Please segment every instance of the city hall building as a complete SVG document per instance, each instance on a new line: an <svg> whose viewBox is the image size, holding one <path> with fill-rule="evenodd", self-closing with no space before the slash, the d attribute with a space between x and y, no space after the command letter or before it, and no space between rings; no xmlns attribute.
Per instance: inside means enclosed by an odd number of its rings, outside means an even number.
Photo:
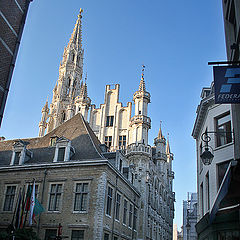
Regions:
<svg viewBox="0 0 240 240"><path fill-rule="evenodd" d="M27 187L35 177L37 188L36 196L46 210L38 218L34 228L42 239L49 239L57 234L59 222L62 226L62 235L71 239L121 240L126 239L163 239L172 240L175 194L173 190L174 173L172 169L173 154L170 150L169 140L163 136L161 127L156 135L153 146L149 145L148 132L151 127L151 119L148 115L148 105L150 101L150 94L147 90L144 77L144 66L139 84L133 96L133 101L124 106L119 101L120 84L106 86L104 103L98 108L93 104L87 92L87 82L82 80L83 72L83 55L81 25L82 27L82 10L80 10L73 32L67 46L64 50L63 57L59 69L59 77L53 91L53 96L51 104L46 103L42 110L42 116L39 125L39 136L35 138L10 140L0 142L0 204L1 210L0 229L6 228L11 222L19 190Z"/></svg>

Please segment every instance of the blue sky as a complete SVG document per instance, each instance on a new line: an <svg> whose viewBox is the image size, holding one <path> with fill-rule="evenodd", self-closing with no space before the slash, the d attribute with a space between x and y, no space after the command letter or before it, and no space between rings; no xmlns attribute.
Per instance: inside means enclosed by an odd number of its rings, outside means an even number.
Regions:
<svg viewBox="0 0 240 240"><path fill-rule="evenodd" d="M109 0L67 0L43 0L39 1L35 0L31 3L13 76L6 106L0 134L8 139L34 137L38 135L38 126L41 116L41 110L47 97L52 98L52 90L58 78L58 70L64 48L67 44L73 29L80 8L83 8L83 44L85 52L84 67L84 72L88 74L88 93L93 102L98 106L103 103L105 84L120 83L120 100L125 105L132 100L133 93L137 90L141 75L141 65L145 63L145 78L147 90L151 93L151 103L149 107L149 115L152 120L152 127L149 133L149 142L151 146L158 132L160 121L162 121L162 129L165 136L169 133L170 137L171 150L174 154L173 170L175 171L174 190L176 192L175 219L179 229L182 224L182 202L187 196L187 192L196 192L196 164L195 143L191 136L202 87L209 86L212 80L212 68L207 65L208 61L218 61L226 59L224 34L221 1L217 0L187 0L183 1L175 0L162 1L158 0L123 0L119 1Z"/></svg>

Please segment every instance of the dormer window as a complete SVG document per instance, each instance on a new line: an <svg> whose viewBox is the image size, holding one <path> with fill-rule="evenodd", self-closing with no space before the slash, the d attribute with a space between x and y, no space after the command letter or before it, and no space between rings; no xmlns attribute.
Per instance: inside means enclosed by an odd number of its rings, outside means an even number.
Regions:
<svg viewBox="0 0 240 240"><path fill-rule="evenodd" d="M21 152L15 152L14 160L13 161L13 165L19 165L21 154Z"/></svg>
<svg viewBox="0 0 240 240"><path fill-rule="evenodd" d="M56 144L55 154L53 162L60 162L69 161L74 154L75 154L75 150L74 149L71 145L71 141L68 139L64 137L62 137L57 139Z"/></svg>
<svg viewBox="0 0 240 240"><path fill-rule="evenodd" d="M55 146L58 139L58 136L52 136L54 137L50 137L50 144L48 145L52 146Z"/></svg>
<svg viewBox="0 0 240 240"><path fill-rule="evenodd" d="M64 161L65 153L65 151L66 147L60 147L58 151L58 162L60 162Z"/></svg>
<svg viewBox="0 0 240 240"><path fill-rule="evenodd" d="M13 147L13 152L10 165L21 165L25 162L32 158L32 152L25 147L30 143L26 142L25 142L21 140L17 140L19 141L14 142Z"/></svg>

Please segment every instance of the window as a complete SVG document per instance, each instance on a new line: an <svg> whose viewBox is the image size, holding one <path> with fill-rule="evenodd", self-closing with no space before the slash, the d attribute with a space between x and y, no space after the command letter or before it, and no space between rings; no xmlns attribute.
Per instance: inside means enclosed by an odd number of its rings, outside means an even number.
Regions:
<svg viewBox="0 0 240 240"><path fill-rule="evenodd" d="M58 137L56 136L52 136L54 137L50 137L50 146L55 146L58 139Z"/></svg>
<svg viewBox="0 0 240 240"><path fill-rule="evenodd" d="M21 152L15 152L14 160L13 165L19 165L20 160Z"/></svg>
<svg viewBox="0 0 240 240"><path fill-rule="evenodd" d="M105 136L105 145L110 148L112 144L112 136Z"/></svg>
<svg viewBox="0 0 240 240"><path fill-rule="evenodd" d="M58 162L63 162L64 161L65 153L65 147L60 147L58 150Z"/></svg>
<svg viewBox="0 0 240 240"><path fill-rule="evenodd" d="M126 179L128 179L129 173L129 167L123 167L123 174Z"/></svg>
<svg viewBox="0 0 240 240"><path fill-rule="evenodd" d="M217 131L216 138L216 143L217 147L224 145L228 143L232 142L231 124L231 121L230 114L228 111L228 113L220 117L216 118L216 133Z"/></svg>
<svg viewBox="0 0 240 240"><path fill-rule="evenodd" d="M107 127L113 126L114 116L107 116L106 124L106 128Z"/></svg>
<svg viewBox="0 0 240 240"><path fill-rule="evenodd" d="M230 162L231 161L227 161L217 164L217 168L218 180L218 190L220 186L224 177Z"/></svg>
<svg viewBox="0 0 240 240"><path fill-rule="evenodd" d="M209 171L206 175L206 193L207 199L206 197L207 201L207 210L211 209L210 208L210 191L209 186L210 188L209 181Z"/></svg>
<svg viewBox="0 0 240 240"><path fill-rule="evenodd" d="M51 184L49 200L49 204L48 209L50 211L59 211L60 209L60 205L62 193L62 184Z"/></svg>
<svg viewBox="0 0 240 240"><path fill-rule="evenodd" d="M110 187L108 187L107 199L106 214L110 216L111 216L111 211L112 201L113 189Z"/></svg>
<svg viewBox="0 0 240 240"><path fill-rule="evenodd" d="M62 113L62 117L61 122L63 123L66 119L66 115L64 111Z"/></svg>
<svg viewBox="0 0 240 240"><path fill-rule="evenodd" d="M133 212L133 206L131 203L129 206L129 228L133 227L132 226L132 222Z"/></svg>
<svg viewBox="0 0 240 240"><path fill-rule="evenodd" d="M201 210L202 213L202 217L204 214L204 205L203 190L203 183L201 183L200 188L200 204L202 212Z"/></svg>
<svg viewBox="0 0 240 240"><path fill-rule="evenodd" d="M120 159L119 162L119 171L122 172L122 159Z"/></svg>
<svg viewBox="0 0 240 240"><path fill-rule="evenodd" d="M76 184L75 193L75 198L74 207L74 211L87 211L88 197L89 190L87 189L89 188L88 185L90 184L86 183L78 183Z"/></svg>
<svg viewBox="0 0 240 240"><path fill-rule="evenodd" d="M56 239L57 233L57 229L46 229L45 234L45 240L51 240Z"/></svg>
<svg viewBox="0 0 240 240"><path fill-rule="evenodd" d="M115 219L119 221L120 211L120 207L121 195L117 193L116 198L116 214Z"/></svg>
<svg viewBox="0 0 240 240"><path fill-rule="evenodd" d="M137 208L134 207L133 221L133 229L136 230L137 218Z"/></svg>
<svg viewBox="0 0 240 240"><path fill-rule="evenodd" d="M84 240L84 230L72 230L71 240Z"/></svg>
<svg viewBox="0 0 240 240"><path fill-rule="evenodd" d="M108 233L104 233L104 240L109 240L109 234Z"/></svg>
<svg viewBox="0 0 240 240"><path fill-rule="evenodd" d="M13 209L14 197L15 199L16 186L7 186L6 192L5 195L5 199L4 204L3 211L12 211Z"/></svg>
<svg viewBox="0 0 240 240"><path fill-rule="evenodd" d="M121 148L125 148L126 146L126 135L122 135L124 136L119 136L119 147Z"/></svg>
<svg viewBox="0 0 240 240"><path fill-rule="evenodd" d="M127 202L128 204L127 200L124 200L124 204L123 215L123 224L126 224L127 222Z"/></svg>

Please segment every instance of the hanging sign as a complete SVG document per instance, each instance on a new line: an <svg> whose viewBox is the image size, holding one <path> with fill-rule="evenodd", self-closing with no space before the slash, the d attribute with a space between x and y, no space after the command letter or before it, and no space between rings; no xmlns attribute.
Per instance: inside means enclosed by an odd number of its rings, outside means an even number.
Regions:
<svg viewBox="0 0 240 240"><path fill-rule="evenodd" d="M240 103L240 67L238 66L214 66L213 69L214 77L215 97L215 103Z"/></svg>

